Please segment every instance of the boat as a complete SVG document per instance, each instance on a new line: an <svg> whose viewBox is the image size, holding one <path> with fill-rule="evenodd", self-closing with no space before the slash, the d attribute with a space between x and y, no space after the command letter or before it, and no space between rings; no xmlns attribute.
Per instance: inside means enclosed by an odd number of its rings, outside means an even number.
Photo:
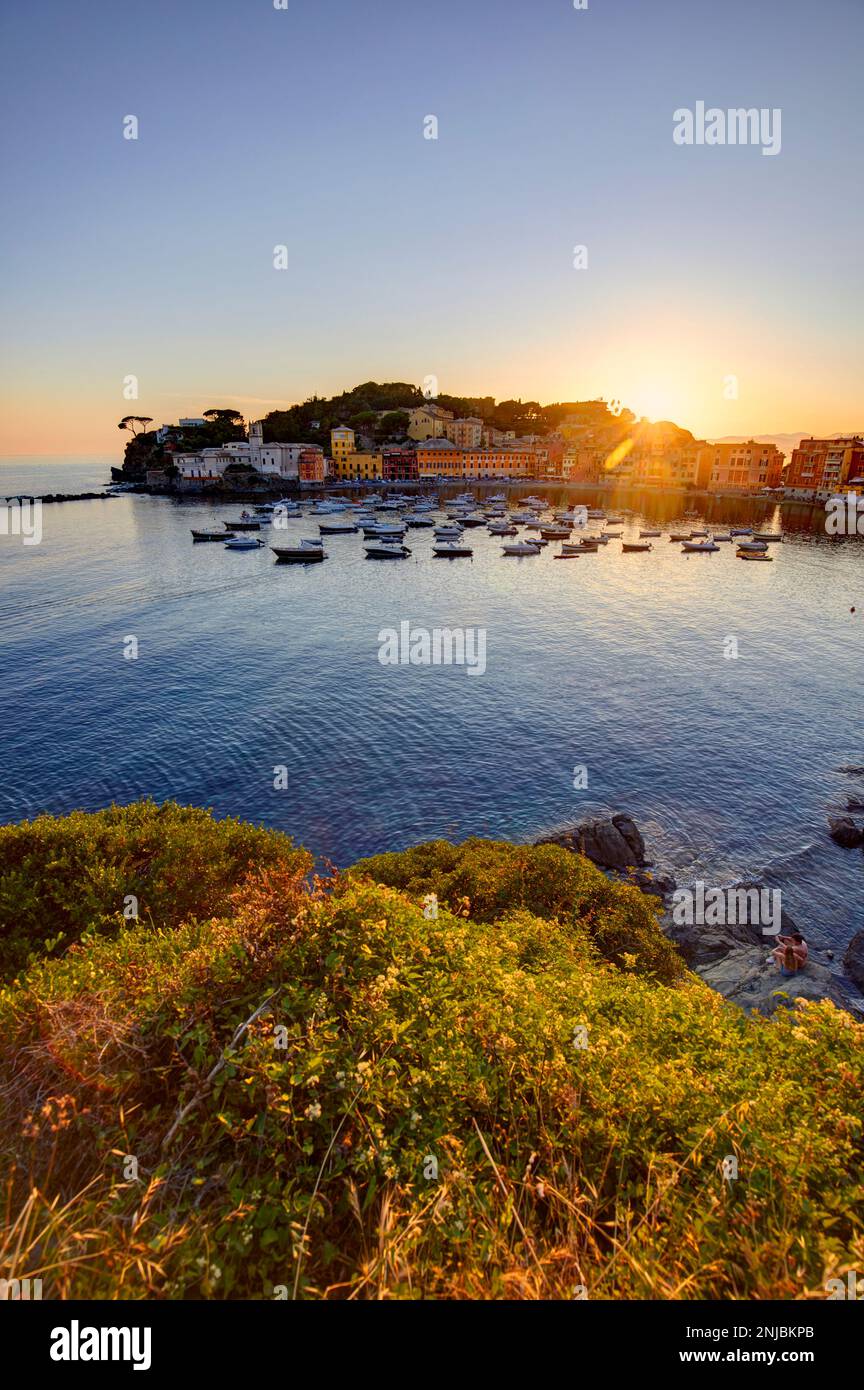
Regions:
<svg viewBox="0 0 864 1390"><path fill-rule="evenodd" d="M489 496L487 500L490 503L506 503L506 495L503 493L497 493Z"/></svg>
<svg viewBox="0 0 864 1390"><path fill-rule="evenodd" d="M569 539L573 528L569 526L550 525L541 527L541 537L547 540Z"/></svg>
<svg viewBox="0 0 864 1390"><path fill-rule="evenodd" d="M437 543L433 547L433 552L436 557L444 558L467 557L471 557L473 553L472 547L466 543L459 541L442 541Z"/></svg>
<svg viewBox="0 0 864 1390"><path fill-rule="evenodd" d="M451 540L458 540L463 534L462 527L458 525L443 526L435 526L434 535L436 540L444 541Z"/></svg>
<svg viewBox="0 0 864 1390"><path fill-rule="evenodd" d="M347 518L343 519L337 519L335 518L329 521L319 523L319 531L321 535L334 535L356 533L358 528L355 520Z"/></svg>
<svg viewBox="0 0 864 1390"><path fill-rule="evenodd" d="M226 538L224 548L234 550L247 550L256 549L264 545L264 541L258 537L244 536L231 536Z"/></svg>
<svg viewBox="0 0 864 1390"><path fill-rule="evenodd" d="M378 540L391 539L401 541L404 536L406 528L403 523L389 522L379 522L371 525L364 525L363 530L365 539Z"/></svg>
<svg viewBox="0 0 864 1390"><path fill-rule="evenodd" d="M712 539L716 542L731 542L732 538L731 534L725 533L715 533Z"/></svg>
<svg viewBox="0 0 864 1390"><path fill-rule="evenodd" d="M398 542L390 542L382 541L364 546L367 558L380 559L386 559L403 558L411 555L411 550L406 546Z"/></svg>
<svg viewBox="0 0 864 1390"><path fill-rule="evenodd" d="M586 539L575 542L563 542L560 553L565 554L574 553L578 554L599 552L600 541Z"/></svg>
<svg viewBox="0 0 864 1390"><path fill-rule="evenodd" d="M639 531L639 538L651 538L658 537L662 534L660 529L643 529Z"/></svg>
<svg viewBox="0 0 864 1390"><path fill-rule="evenodd" d="M431 516L425 515L420 515L416 514L406 514L404 519L409 527L414 528L430 528L435 526L435 521Z"/></svg>
<svg viewBox="0 0 864 1390"><path fill-rule="evenodd" d="M615 515L616 516L607 516L606 521L607 525L624 525L625 521L624 517Z"/></svg>
<svg viewBox="0 0 864 1390"><path fill-rule="evenodd" d="M622 542L622 553L633 552L641 552L654 550L652 544L648 541L638 541L634 542Z"/></svg>
<svg viewBox="0 0 864 1390"><path fill-rule="evenodd" d="M766 561L773 562L773 556L767 554L767 551L759 551L751 549L744 550L739 548L736 552L736 558L739 558L750 561Z"/></svg>
<svg viewBox="0 0 864 1390"><path fill-rule="evenodd" d="M541 552L541 548L538 544L527 541L520 541L502 545L502 554L512 556L522 556L539 555Z"/></svg>
<svg viewBox="0 0 864 1390"><path fill-rule="evenodd" d="M586 514L588 519L606 519L606 512L602 509L589 509Z"/></svg>
<svg viewBox="0 0 864 1390"><path fill-rule="evenodd" d="M768 547L767 542L754 539L749 541L743 541L738 543L738 553L744 552L747 553L764 553Z"/></svg>
<svg viewBox="0 0 864 1390"><path fill-rule="evenodd" d="M488 527L489 534L493 536L501 536L516 535L518 531L516 527L505 522L491 522Z"/></svg>
<svg viewBox="0 0 864 1390"><path fill-rule="evenodd" d="M752 535L754 540L760 541L768 543L773 542L779 542L783 540L783 533L767 532L756 532Z"/></svg>
<svg viewBox="0 0 864 1390"><path fill-rule="evenodd" d="M705 541L691 541L685 542L682 546L682 553L706 553L718 551L719 547L710 540Z"/></svg>
<svg viewBox="0 0 864 1390"><path fill-rule="evenodd" d="M192 529L191 533L194 542L209 542L224 541L228 539L233 539L233 532L220 531L216 529L206 529L198 530Z"/></svg>
<svg viewBox="0 0 864 1390"><path fill-rule="evenodd" d="M692 538L692 533L675 532L670 534L670 542L689 542Z"/></svg>
<svg viewBox="0 0 864 1390"><path fill-rule="evenodd" d="M320 539L305 538L300 541L300 545L306 547L319 548L323 548L323 541Z"/></svg>
<svg viewBox="0 0 864 1390"><path fill-rule="evenodd" d="M238 531L255 531L260 530L260 520L254 520L250 521L241 519L236 521L226 522L222 523L227 531L235 532Z"/></svg>
<svg viewBox="0 0 864 1390"><path fill-rule="evenodd" d="M752 535L752 527L740 528L730 529L730 534L732 537L741 536L748 536Z"/></svg>
<svg viewBox="0 0 864 1390"><path fill-rule="evenodd" d="M693 539L707 537L709 533L707 530L692 530L689 539Z"/></svg>
<svg viewBox="0 0 864 1390"><path fill-rule="evenodd" d="M320 562L328 557L322 547L302 543L298 545L281 547L272 546L270 547L279 562L290 563L311 563Z"/></svg>
<svg viewBox="0 0 864 1390"><path fill-rule="evenodd" d="M463 525L467 527L474 527L485 526L487 523L487 518L481 513L477 512L473 512L464 515L461 519Z"/></svg>
<svg viewBox="0 0 864 1390"><path fill-rule="evenodd" d="M603 535L602 539L604 542L613 539L620 539L624 533L620 531L607 531Z"/></svg>
<svg viewBox="0 0 864 1390"><path fill-rule="evenodd" d="M510 521L518 525L530 525L536 523L536 517L534 513L529 511L514 511L509 514Z"/></svg>

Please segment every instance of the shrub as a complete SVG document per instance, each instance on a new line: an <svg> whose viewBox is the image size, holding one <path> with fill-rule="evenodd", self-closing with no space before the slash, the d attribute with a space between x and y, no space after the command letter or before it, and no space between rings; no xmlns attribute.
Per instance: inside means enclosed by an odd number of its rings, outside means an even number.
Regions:
<svg viewBox="0 0 864 1390"><path fill-rule="evenodd" d="M63 818L47 815L16 825L0 827L0 976L7 977L24 967L35 954L63 952L86 931L113 935L124 922L123 907L128 895L136 897L140 922L169 928L192 918L217 916L227 910L231 894L251 868L283 863L311 868L311 855L295 849L287 836L230 818L217 820L201 809L145 801L92 813L76 812Z"/></svg>

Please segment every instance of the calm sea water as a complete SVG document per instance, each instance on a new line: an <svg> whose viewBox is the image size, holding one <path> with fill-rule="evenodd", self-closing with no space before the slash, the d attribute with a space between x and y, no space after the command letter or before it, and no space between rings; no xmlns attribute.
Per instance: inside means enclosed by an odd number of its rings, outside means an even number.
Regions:
<svg viewBox="0 0 864 1390"><path fill-rule="evenodd" d="M41 546L0 535L0 711L6 754L0 793L0 821L151 796L196 803L283 829L336 864L434 836L530 839L592 813L627 809L643 827L652 855L684 881L766 876L815 943L841 948L861 925L863 855L835 847L826 835L826 814L864 791L864 781L837 772L842 764L864 764L861 702L864 540L828 540L820 517L784 511L785 542L768 565L742 563L727 544L715 555L685 557L664 535L649 555L623 554L615 541L597 555L555 562L554 543L537 559L504 559L498 540L474 530L474 560L433 560L431 532L409 531L412 558L400 563L366 561L360 535L328 538L323 566L277 566L269 549L247 553L191 543L190 525L221 524L241 507L140 497L46 507ZM487 671L477 678L458 668L381 666L378 633L405 620L422 627L482 627L487 633ZM64 465L63 481L27 462L0 467L0 493L91 487L108 476L105 466ZM768 503L712 502L710 523L778 525L781 514ZM645 497L626 525L682 523L679 500ZM316 536L315 518L292 524L281 536ZM587 789L572 786L576 764L588 766ZM139 659L124 660L124 639L136 636ZM274 768L287 767L287 789L274 790ZM729 636L738 638L738 659L723 657Z"/></svg>

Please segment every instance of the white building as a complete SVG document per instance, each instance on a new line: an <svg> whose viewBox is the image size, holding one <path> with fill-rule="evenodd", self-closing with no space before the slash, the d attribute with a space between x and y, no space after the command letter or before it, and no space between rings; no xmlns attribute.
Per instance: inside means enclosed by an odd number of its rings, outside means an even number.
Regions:
<svg viewBox="0 0 864 1390"><path fill-rule="evenodd" d="M233 441L219 447L209 447L195 453L177 453L173 457L181 479L199 482L215 481L222 477L228 464L240 465L265 475L288 480L299 478L299 456L306 451L314 451L324 456L320 446L303 443L263 443L263 421L250 423L248 440Z"/></svg>

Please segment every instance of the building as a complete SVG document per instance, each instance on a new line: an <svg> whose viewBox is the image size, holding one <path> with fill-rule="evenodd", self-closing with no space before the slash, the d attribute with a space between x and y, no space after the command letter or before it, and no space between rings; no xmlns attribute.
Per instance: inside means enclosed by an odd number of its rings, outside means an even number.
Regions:
<svg viewBox="0 0 864 1390"><path fill-rule="evenodd" d="M563 479L576 482L597 483L603 475L605 461L602 451L583 445L570 444L565 447L561 462L561 475Z"/></svg>
<svg viewBox="0 0 864 1390"><path fill-rule="evenodd" d="M504 446L515 439L515 430L509 430L503 431L490 426L484 426L481 433L480 444L486 448L497 448Z"/></svg>
<svg viewBox="0 0 864 1390"><path fill-rule="evenodd" d="M274 443L261 446L258 470L267 475L274 475L284 479L296 480L300 478L300 460L304 455L310 452L319 456L323 467L324 452L321 446L302 443Z"/></svg>
<svg viewBox="0 0 864 1390"><path fill-rule="evenodd" d="M345 426L333 427L330 432L331 446L331 453L333 461L333 472L338 476L349 476L347 469L347 461L349 456L354 453L356 448L355 433L350 427Z"/></svg>
<svg viewBox="0 0 864 1390"><path fill-rule="evenodd" d="M445 432L444 427L445 423L453 419L452 412L447 411L433 402L429 402L423 406L408 409L409 422L407 433L412 440L421 441L444 436Z"/></svg>
<svg viewBox="0 0 864 1390"><path fill-rule="evenodd" d="M751 439L745 442L717 443L706 446L703 452L706 466L705 486L711 491L734 489L758 491L767 487L773 488L780 485L785 455L772 443L759 443Z"/></svg>
<svg viewBox="0 0 864 1390"><path fill-rule="evenodd" d="M173 462L177 469L180 482L195 485L208 484L220 481L227 466L237 460L223 447L210 447L194 453L173 453Z"/></svg>
<svg viewBox="0 0 864 1390"><path fill-rule="evenodd" d="M191 485L215 482L222 478L227 467L232 464L269 476L285 480L297 480L300 476L299 462L302 455L310 451L316 453L321 461L310 471L324 475L324 454L321 446L302 443L271 443L265 445L263 441L263 422L250 422L248 440L233 441L219 447L208 447L193 453L174 453L173 458L181 482ZM307 460L307 467L311 467L311 461Z"/></svg>
<svg viewBox="0 0 864 1390"><path fill-rule="evenodd" d="M474 450L480 448L483 429L483 423L482 419L471 417L460 419L452 419L444 423L444 436L460 448Z"/></svg>
<svg viewBox="0 0 864 1390"><path fill-rule="evenodd" d="M382 467L384 480L390 481L415 480L419 477L417 454L416 450L405 449L394 446L385 446L382 451L383 457Z"/></svg>
<svg viewBox="0 0 864 1390"><path fill-rule="evenodd" d="M861 485L858 481L864 474L864 435L850 435L824 439L809 438L801 440L797 449L793 451L783 486L794 495L809 492L831 496L850 484Z"/></svg>
<svg viewBox="0 0 864 1390"><path fill-rule="evenodd" d="M435 438L418 443L416 453L419 478L448 477L473 479L490 478L529 477L535 476L536 463L534 455L527 450L463 450L447 439Z"/></svg>
<svg viewBox="0 0 864 1390"><path fill-rule="evenodd" d="M327 477L326 462L323 449L318 446L306 446L299 454L297 459L298 479L301 482L323 483Z"/></svg>

